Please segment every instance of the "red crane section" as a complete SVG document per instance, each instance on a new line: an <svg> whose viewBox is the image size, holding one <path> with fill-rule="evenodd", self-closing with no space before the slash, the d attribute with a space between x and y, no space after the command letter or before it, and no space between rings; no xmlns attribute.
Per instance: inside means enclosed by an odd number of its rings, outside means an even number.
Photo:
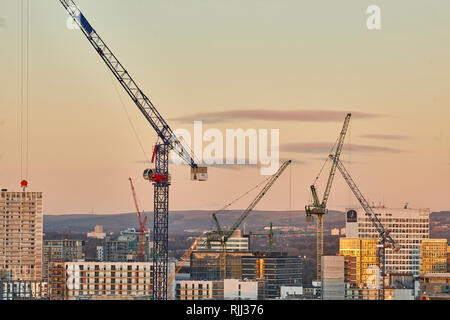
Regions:
<svg viewBox="0 0 450 320"><path fill-rule="evenodd" d="M142 261L144 260L143 254L143 250L145 241L145 233L147 230L145 226L147 221L147 215L142 221L141 214L139 208L135 191L133 183L131 178L129 178L130 183L133 197L137 213L140 229L140 237L139 241L140 245L139 250L139 260Z"/></svg>

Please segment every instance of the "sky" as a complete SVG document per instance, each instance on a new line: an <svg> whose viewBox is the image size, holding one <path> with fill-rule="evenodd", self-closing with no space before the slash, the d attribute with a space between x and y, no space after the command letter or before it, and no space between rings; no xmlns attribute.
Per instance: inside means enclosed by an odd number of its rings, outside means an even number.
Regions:
<svg viewBox="0 0 450 320"><path fill-rule="evenodd" d="M423 1L407 0L387 1L319 0L315 1L283 0L163 0L77 0L84 14L172 127L193 130L193 120L204 120L204 129L280 129L280 158L295 160L255 209L264 210L302 210L310 200L309 187L320 170L340 131L347 111L353 114L341 158L369 202L400 208L407 202L410 207L450 211L450 89L450 2L446 0ZM30 4L28 139L28 169L29 191L44 191L44 214L134 212L134 207L128 177L133 178L140 204L146 212L153 208L153 186L141 178L156 140L156 134L126 94L113 80L109 71L80 31L67 29L67 14L58 0L28 0ZM0 82L0 187L18 191L21 179L20 142L21 80L21 0L0 0L0 64L2 75ZM208 182L191 182L188 166L171 166L170 210L217 210L266 179L255 166L210 167ZM337 173L328 205L330 209L343 210L357 203L341 176ZM381 30L368 30L366 7L374 4L381 8ZM323 192L329 167L325 167L317 186L320 196ZM246 208L254 192L230 208Z"/></svg>

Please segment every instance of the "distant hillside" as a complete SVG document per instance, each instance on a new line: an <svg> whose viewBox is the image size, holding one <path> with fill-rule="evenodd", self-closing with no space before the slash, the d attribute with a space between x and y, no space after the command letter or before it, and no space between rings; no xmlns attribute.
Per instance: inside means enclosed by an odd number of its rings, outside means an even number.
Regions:
<svg viewBox="0 0 450 320"><path fill-rule="evenodd" d="M432 221L437 221L441 224L449 224L450 226L450 211L441 211L439 212L432 212L430 216Z"/></svg>
<svg viewBox="0 0 450 320"><path fill-rule="evenodd" d="M95 225L103 225L105 232L117 232L129 227L138 227L137 218L135 213L126 213L122 214L97 215L89 214L49 215L44 216L44 232L85 232L92 231ZM288 225L303 226L312 225L311 222L306 223L304 211L294 211L290 212L280 211L252 211L244 222L247 231L258 231L271 222L275 225ZM171 232L180 232L193 229L208 230L212 228L212 215L213 211L172 211L169 216L169 224ZM325 228L337 226L341 227L345 227L344 213L332 211L327 216L325 220ZM230 226L237 220L242 211L226 211L217 215L222 227ZM153 226L153 218L152 214L148 214L148 225Z"/></svg>
<svg viewBox="0 0 450 320"><path fill-rule="evenodd" d="M135 213L125 213L123 214L95 215L91 214L51 215L44 216L44 232L87 232L92 231L95 225L103 225L105 232L117 232L129 227L133 227L138 228L137 218ZM247 232L252 231L258 231L272 222L275 225L291 225L301 227L311 226L315 223L306 222L304 211L294 211L290 212L282 211L256 211L250 213L244 223ZM175 211L170 212L169 223L170 232L182 232L188 230L209 230L213 228L212 218L211 218L213 211ZM450 211L431 212L430 236L434 238L440 237L449 238L450 232ZM335 211L331 211L326 217L324 221L324 226L325 230L345 227L345 216L343 212ZM242 211L226 211L217 215L220 222L223 227L231 226L237 220ZM151 212L148 216L148 225L151 229L153 225L153 216Z"/></svg>

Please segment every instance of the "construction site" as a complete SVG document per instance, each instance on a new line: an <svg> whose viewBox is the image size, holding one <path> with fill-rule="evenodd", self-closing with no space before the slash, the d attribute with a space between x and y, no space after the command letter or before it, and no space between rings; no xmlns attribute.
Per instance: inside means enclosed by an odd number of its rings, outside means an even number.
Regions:
<svg viewBox="0 0 450 320"><path fill-rule="evenodd" d="M447 238L431 238L431 210L427 208L410 208L408 203L400 203L401 208L388 208L382 203L375 205L372 198L381 194L372 191L381 184L378 180L373 187L365 182L372 170L366 165L365 170L353 170L352 149L367 151L372 157L372 149L351 142L364 135L364 120L378 117L350 110L337 110L332 119L316 125L321 139L335 142L312 146L312 142L295 143L291 141L276 144L279 132L250 129L228 149L229 135L221 145L221 149L232 150L234 155L228 158L210 149L209 157L172 123L177 121L172 109L154 105L144 89L136 79L146 72L131 58L135 53L123 43L106 40L95 30L107 29L107 17L88 17L89 1L82 10L74 0L53 1L68 18L67 27L72 33L61 42L83 52L82 62L88 60L91 67L100 65L111 79L121 105L133 105L133 113L126 114L133 131L135 141L123 143L136 146L144 161L124 157L124 166L134 162L127 174L122 171L120 192L108 195L107 200L114 205L119 198L132 199L131 214L113 230L109 225L105 227L93 209L89 216L90 232L70 227L76 217L67 218L67 229L44 229L53 217L45 218L45 198L57 198L42 192L31 191L30 178L30 121L34 121L28 108L34 97L29 92L30 36L30 2L21 0L21 101L19 113L20 191L0 190L0 300L36 299L41 300L387 300L450 299L448 289L437 291L437 286L450 284L450 249ZM117 181L107 179L109 168L98 170L85 169L94 179L102 177L95 187L99 194ZM244 126L252 120L241 114L235 120L225 111L213 115L228 125ZM81 92L64 98L78 104L84 95L102 100L103 91ZM271 132L271 151L252 154L250 144L261 147ZM132 123L138 114L146 133L141 138ZM219 128L201 135L201 139L219 141ZM294 156L301 152L315 155L305 159L311 167L302 168L303 162ZM208 112L196 110L193 116L215 123ZM260 170L255 176L238 170L246 164ZM188 209L197 205L198 199L208 203L208 210ZM274 164L274 156L279 164L271 174L259 174ZM83 197L93 207L100 196ZM172 209L172 201L187 212L182 215ZM224 180L216 180L213 174L223 169ZM110 18L126 26L128 17ZM84 115L81 127L88 126L90 115ZM265 152L267 161L263 164L256 161ZM83 74L83 81L93 81L90 74ZM390 193L388 184L382 184L383 192ZM257 110L258 117L267 117L263 111ZM128 59L118 61L121 51ZM163 89L161 94L176 95L176 91L169 93ZM139 173L133 169L138 165L143 167ZM91 12L101 12L95 4ZM105 147L105 159L111 156ZM152 210L143 210L151 202ZM112 140L126 140L118 135ZM430 282L436 281L436 287L430 287ZM104 95L105 104L112 102ZM104 132L100 129L95 134L101 136ZM63 122L55 114L55 122ZM196 221L192 224L185 215ZM147 158L146 148L152 152ZM269 208L265 216L262 208Z"/></svg>

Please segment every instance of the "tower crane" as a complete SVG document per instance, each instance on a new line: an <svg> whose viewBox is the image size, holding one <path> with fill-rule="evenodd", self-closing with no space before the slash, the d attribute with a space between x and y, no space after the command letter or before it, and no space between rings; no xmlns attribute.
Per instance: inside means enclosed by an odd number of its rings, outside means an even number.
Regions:
<svg viewBox="0 0 450 320"><path fill-rule="evenodd" d="M216 230L206 234L207 244L209 244L213 241L220 242L222 249L220 268L221 272L221 277L226 277L226 243L228 240L263 197L281 175L286 168L290 165L292 161L288 160L283 163L279 168L275 174L271 177L263 188L256 197L250 204L242 213L238 220L234 223L230 229L226 230L222 229L217 218L216 213L212 215L216 226Z"/></svg>
<svg viewBox="0 0 450 320"><path fill-rule="evenodd" d="M336 165L333 161L330 171L326 187L323 196L322 202L319 201L316 188L314 184L310 186L311 192L313 199L313 203L309 205L305 206L306 217L307 221L312 221L315 214L316 218L316 236L317 252L316 256L317 262L317 281L320 281L321 277L321 258L323 254L323 216L328 213L327 204L336 170ZM334 156L339 159L351 116L349 112L345 118L344 122L338 141ZM314 183L316 183L318 177L317 177Z"/></svg>
<svg viewBox="0 0 450 320"><path fill-rule="evenodd" d="M378 249L378 258L381 282L378 293L378 299L384 300L385 290L386 264L386 248L390 248L397 252L402 248L398 245L390 235L388 230L386 229L373 211L372 208L361 192L340 160L333 155L329 155L329 158L333 160L339 170L355 196L357 198L365 212L366 216L368 216L372 224L379 234L379 241L377 245Z"/></svg>
<svg viewBox="0 0 450 320"><path fill-rule="evenodd" d="M107 66L155 131L158 137L154 150L152 160L155 164L155 168L144 170L144 178L154 184L154 203L153 264L154 276L152 296L156 300L167 300L168 250L168 230L169 198L169 187L171 183L169 172L169 152L173 151L186 163L191 167L191 180L202 181L207 180L207 168L198 166L191 154L191 150L178 139L170 127L147 96L142 91L125 68L116 57L89 22L73 0L59 0L68 13Z"/></svg>
<svg viewBox="0 0 450 320"><path fill-rule="evenodd" d="M144 217L144 220L141 219L141 215L138 204L137 199L137 198L134 187L131 177L129 179L131 187L133 198L137 212L138 220L140 228L139 249L139 259L140 261L144 261L143 251L144 247L145 239L145 233L147 230L146 228L147 216Z"/></svg>

